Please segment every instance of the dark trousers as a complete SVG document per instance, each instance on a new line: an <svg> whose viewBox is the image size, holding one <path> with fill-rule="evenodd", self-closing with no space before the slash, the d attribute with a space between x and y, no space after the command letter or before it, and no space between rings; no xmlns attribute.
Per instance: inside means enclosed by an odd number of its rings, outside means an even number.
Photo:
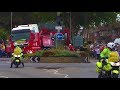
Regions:
<svg viewBox="0 0 120 90"><path fill-rule="evenodd" d="M2 56L2 50L0 50L0 59Z"/></svg>
<svg viewBox="0 0 120 90"><path fill-rule="evenodd" d="M6 57L7 55L8 54L4 51L2 51L2 57Z"/></svg>
<svg viewBox="0 0 120 90"><path fill-rule="evenodd" d="M12 61L11 64L10 68L12 68L12 67L15 62L16 61ZM24 63L22 61L21 63L24 68Z"/></svg>
<svg viewBox="0 0 120 90"><path fill-rule="evenodd" d="M10 58L11 56L11 52L7 52L7 57Z"/></svg>
<svg viewBox="0 0 120 90"><path fill-rule="evenodd" d="M98 61L100 58L100 54L96 54Z"/></svg>

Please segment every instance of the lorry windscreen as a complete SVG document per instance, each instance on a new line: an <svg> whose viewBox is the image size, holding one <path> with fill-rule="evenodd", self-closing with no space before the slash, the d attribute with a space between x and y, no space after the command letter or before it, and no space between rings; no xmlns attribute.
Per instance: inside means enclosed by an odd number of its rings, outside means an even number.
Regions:
<svg viewBox="0 0 120 90"><path fill-rule="evenodd" d="M28 29L22 29L20 30L15 30L11 32L12 37L12 41L14 41L22 39L28 40L30 36L30 30Z"/></svg>

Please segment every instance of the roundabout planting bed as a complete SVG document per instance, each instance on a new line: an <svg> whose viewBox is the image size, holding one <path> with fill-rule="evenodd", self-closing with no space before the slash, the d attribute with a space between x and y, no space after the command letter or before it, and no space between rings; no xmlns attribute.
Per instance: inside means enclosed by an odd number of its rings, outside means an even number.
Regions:
<svg viewBox="0 0 120 90"><path fill-rule="evenodd" d="M30 62L34 60L40 59L40 63L84 63L85 62L84 58L85 59L84 57L80 56L81 55L75 52L72 52L68 50L56 49L51 49L49 50L42 50L35 53L30 54L26 54L24 55L25 59L24 62Z"/></svg>

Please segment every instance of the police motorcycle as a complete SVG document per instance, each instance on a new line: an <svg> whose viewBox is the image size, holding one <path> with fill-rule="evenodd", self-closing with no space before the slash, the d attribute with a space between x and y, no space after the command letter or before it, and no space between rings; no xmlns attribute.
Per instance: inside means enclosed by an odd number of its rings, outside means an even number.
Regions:
<svg viewBox="0 0 120 90"><path fill-rule="evenodd" d="M112 74L111 73L111 78L118 78L119 74L119 70L120 62L108 62L111 64L112 68L111 72Z"/></svg>
<svg viewBox="0 0 120 90"><path fill-rule="evenodd" d="M98 78L111 78L111 71L110 71L112 68L109 62L108 64L104 58L102 61L101 59L101 61L96 63L96 71L97 71L99 75L98 74Z"/></svg>
<svg viewBox="0 0 120 90"><path fill-rule="evenodd" d="M24 64L22 60L23 60L23 53L19 54L16 54L12 53L12 58L11 67L10 67L11 69L14 64L16 68L20 67L18 66L22 64L22 67L24 67Z"/></svg>
<svg viewBox="0 0 120 90"><path fill-rule="evenodd" d="M120 61L116 62L108 62L108 58L107 60L103 59L101 62L97 62L96 64L97 68L96 69L98 73L99 73L98 78L118 78L119 74L119 71Z"/></svg>
<svg viewBox="0 0 120 90"><path fill-rule="evenodd" d="M114 78L118 78L119 74L119 70L120 62L120 57L118 52L117 51L113 51L112 53L111 51L109 58L108 59L108 63L110 63L112 68L111 73L111 77Z"/></svg>

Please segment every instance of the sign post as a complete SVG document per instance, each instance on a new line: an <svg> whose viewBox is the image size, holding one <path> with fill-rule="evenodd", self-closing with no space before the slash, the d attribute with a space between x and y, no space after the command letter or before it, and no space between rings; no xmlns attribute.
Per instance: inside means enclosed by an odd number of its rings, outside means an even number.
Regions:
<svg viewBox="0 0 120 90"><path fill-rule="evenodd" d="M55 43L57 45L55 45L57 49L58 44L58 41L63 39L64 36L61 32L60 34L60 30L62 30L62 26L57 26L54 28L58 31L57 32L55 36L56 40L55 38Z"/></svg>
<svg viewBox="0 0 120 90"><path fill-rule="evenodd" d="M61 33L57 33L56 36L56 49L58 45L58 41L60 44L60 41L64 39L64 35Z"/></svg>

